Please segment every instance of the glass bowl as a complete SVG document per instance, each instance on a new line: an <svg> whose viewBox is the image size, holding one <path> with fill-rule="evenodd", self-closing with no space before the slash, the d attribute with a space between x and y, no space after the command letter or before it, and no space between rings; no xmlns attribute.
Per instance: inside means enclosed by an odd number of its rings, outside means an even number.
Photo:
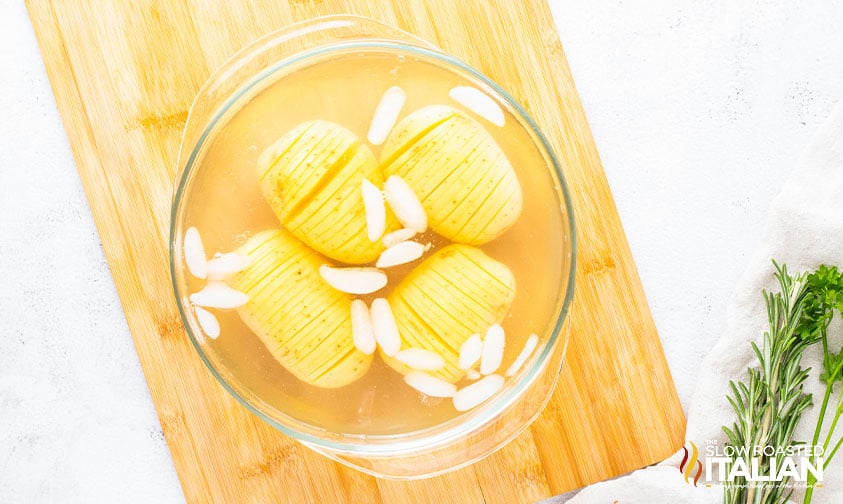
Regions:
<svg viewBox="0 0 843 504"><path fill-rule="evenodd" d="M496 451L530 425L549 400L563 361L568 339L567 313L573 296L575 252L573 213L562 171L547 141L525 110L503 89L471 67L414 36L372 20L354 16L326 16L301 23L268 35L242 50L215 72L200 90L190 110L181 145L172 208L170 238L170 266L175 297L189 337L205 364L228 392L267 423L323 455L360 470L381 477L408 479L427 477L460 468ZM490 243L482 247L491 254L515 254L517 268L526 268L540 251L550 265L541 288L519 285L514 306L544 314L528 318L540 343L527 361L491 398L473 409L427 424L372 423L373 429L350 428L329 414L320 417L320 406L349 395L348 386L327 392L307 405L298 395L300 387L274 378L277 362L249 335L234 337L227 318L237 316L220 312L222 333L218 338L208 337L190 297L202 283L190 275L185 259L185 234L190 227L201 229L206 251L232 240L230 231L221 230L234 214L259 221L255 227L272 225L265 208L239 197L226 197L226 191L255 191L238 187L237 174L253 172L258 154L281 132L290 128L293 115L307 118L309 103L323 99L315 118L338 113L358 100L318 95L320 87L332 78L321 71L341 62L349 79L386 57L394 60L396 70L387 75L372 73L371 86L364 86L380 94L404 62L443 72L487 95L506 115L510 133L494 133L503 150L524 148L534 162L515 166L524 189L524 211L505 244ZM345 112L345 118L363 138L369 118ZM422 71L416 81L407 84L407 109L412 104L414 83L427 90ZM266 114L270 106L276 120L252 124L250 114ZM264 97L269 89L275 89L276 102ZM210 169L212 157L218 161L215 173ZM233 237L235 244L242 242L244 237ZM372 100L361 95L359 101Z"/></svg>

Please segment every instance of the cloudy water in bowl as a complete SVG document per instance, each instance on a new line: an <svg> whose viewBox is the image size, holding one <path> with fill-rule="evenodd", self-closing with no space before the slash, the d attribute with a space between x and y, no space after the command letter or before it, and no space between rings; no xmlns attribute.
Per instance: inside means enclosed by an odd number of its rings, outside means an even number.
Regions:
<svg viewBox="0 0 843 504"><path fill-rule="evenodd" d="M499 237L478 247L493 259L506 265L514 275L516 288L512 307L501 323L506 335L505 352L499 375L517 358L530 334L536 333L544 343L554 327L570 264L566 217L552 168L521 121L502 106L503 126L497 117L486 118L455 99L454 88L484 89L465 75L447 68L438 60L414 53L396 54L394 48L339 51L305 64L261 89L213 131L192 168L194 172L184 197L184 226L199 229L207 256L234 251L259 231L283 227L261 192L256 165L260 154L277 139L305 121L323 120L335 123L355 133L380 161L382 145L372 145L367 140L373 115L386 90L398 86L406 97L397 121L428 105L450 105L474 119L490 134L512 164L523 194L523 208L515 224ZM241 319L237 310L208 309L220 323L220 336L215 339L205 338L205 351L213 361L226 368L231 377L273 407L305 423L334 432L381 435L406 433L435 425L460 415L450 398L429 397L406 385L401 374L389 367L376 352L370 368L360 379L339 388L328 389L306 384L287 371ZM378 292L360 297L369 303L376 297L386 297L417 264L451 242L428 230L412 239L430 247L422 258L407 265L387 269L388 285ZM185 273L188 293L200 291L207 282ZM468 377L456 383L461 388L474 382ZM334 266L347 266L333 260L324 260ZM278 299L278 303L295 302L289 299Z"/></svg>

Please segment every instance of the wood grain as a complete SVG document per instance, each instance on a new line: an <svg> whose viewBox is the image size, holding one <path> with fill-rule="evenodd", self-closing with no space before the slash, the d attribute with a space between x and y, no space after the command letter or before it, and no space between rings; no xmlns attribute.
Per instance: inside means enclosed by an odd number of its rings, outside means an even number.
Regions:
<svg viewBox="0 0 843 504"><path fill-rule="evenodd" d="M143 1L27 0L30 15L88 199L148 384L188 502L531 502L658 461L683 444L684 418L625 236L601 164L545 1L357 0L285 0L238 2L203 0ZM263 34L309 17L333 13L356 13L393 24L430 41L493 78L525 106L549 138L562 163L572 194L579 240L576 296L571 313L571 336L566 363L549 406L531 428L499 452L470 467L432 479L412 482L378 480L325 459L282 435L245 410L216 383L193 350L182 328L169 282L167 252L169 215L178 146L189 106L201 83L237 49Z"/></svg>

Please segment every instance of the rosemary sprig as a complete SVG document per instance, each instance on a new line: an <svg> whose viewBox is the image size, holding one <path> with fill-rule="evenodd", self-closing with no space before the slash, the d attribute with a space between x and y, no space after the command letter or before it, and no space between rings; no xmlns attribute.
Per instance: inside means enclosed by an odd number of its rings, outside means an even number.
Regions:
<svg viewBox="0 0 843 504"><path fill-rule="evenodd" d="M803 350L818 340L817 335L803 329L805 307L810 298L804 274L794 278L789 275L785 266L774 262L780 293L764 292L770 329L765 332L760 349L753 341L752 347L759 363L759 369L748 368L748 383L730 383L732 395L727 397L738 418L731 428L723 427L730 445L734 447L731 466L739 456L757 470L757 475L770 476L771 462L775 459L775 467L781 467L787 447L795 446L793 432L804 410L812 405L811 396L803 392L803 384L808 375L808 370L802 369L800 364ZM748 481L741 476L725 483L724 500L727 504L748 503L778 504L789 498L792 492L789 487L790 477L779 481ZM770 457L765 456L765 452L774 454ZM775 450L764 450L772 446Z"/></svg>

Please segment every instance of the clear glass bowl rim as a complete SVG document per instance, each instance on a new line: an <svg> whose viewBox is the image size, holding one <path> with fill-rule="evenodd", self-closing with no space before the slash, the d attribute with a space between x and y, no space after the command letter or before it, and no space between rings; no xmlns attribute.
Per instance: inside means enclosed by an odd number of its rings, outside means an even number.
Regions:
<svg viewBox="0 0 843 504"><path fill-rule="evenodd" d="M179 312L191 342L204 363L219 383L240 403L260 418L285 434L306 444L335 452L374 457L387 457L425 451L461 438L480 429L507 410L527 389L542 370L554 350L568 314L573 297L577 254L577 244L573 209L567 184L558 160L547 139L529 114L509 93L483 74L460 60L445 53L401 42L374 39L359 41L346 41L319 46L280 60L257 73L228 98L214 113L192 150L181 172L171 209L169 249L171 280ZM195 161L205 142L226 112L256 85L277 72L302 61L351 49L399 50L438 60L446 66L452 66L493 89L516 113L528 125L539 142L538 146L550 161L556 176L566 213L569 232L570 256L566 291L551 334L534 364L523 376L500 397L468 415L460 415L449 421L421 430L383 436L341 433L334 436L358 439L361 443L340 442L330 437L311 434L280 422L242 396L220 373L205 353L190 327L189 316L179 294L179 284L176 267L177 233L180 229L178 218L185 187L195 166ZM318 432L329 432L323 429L284 415L292 424L305 425ZM237 53L231 59L235 59L242 54ZM207 80L214 80L215 74ZM412 439L402 441L406 436Z"/></svg>

